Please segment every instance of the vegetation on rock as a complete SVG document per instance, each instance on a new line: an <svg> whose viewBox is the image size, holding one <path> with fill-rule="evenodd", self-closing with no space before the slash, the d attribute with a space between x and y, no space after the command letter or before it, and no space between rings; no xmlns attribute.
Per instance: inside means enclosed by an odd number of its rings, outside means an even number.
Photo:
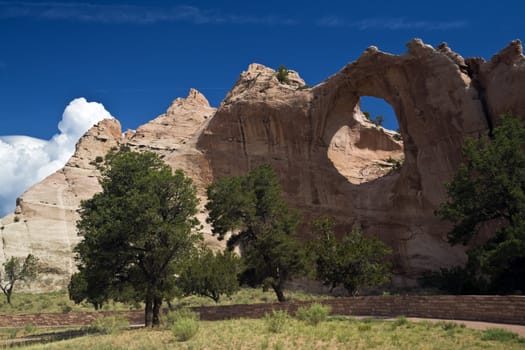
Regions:
<svg viewBox="0 0 525 350"><path fill-rule="evenodd" d="M283 84L288 84L290 83L289 76L288 78L289 73L288 69L283 65L280 65L277 72L277 75L276 75L279 82Z"/></svg>

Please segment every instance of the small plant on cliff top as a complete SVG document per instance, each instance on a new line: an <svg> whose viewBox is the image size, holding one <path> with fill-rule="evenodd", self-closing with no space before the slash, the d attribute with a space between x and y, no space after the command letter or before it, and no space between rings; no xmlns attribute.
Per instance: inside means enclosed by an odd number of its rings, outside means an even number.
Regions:
<svg viewBox="0 0 525 350"><path fill-rule="evenodd" d="M283 84L289 84L289 76L288 78L289 73L288 69L283 65L282 65L278 67L277 77L278 81Z"/></svg>

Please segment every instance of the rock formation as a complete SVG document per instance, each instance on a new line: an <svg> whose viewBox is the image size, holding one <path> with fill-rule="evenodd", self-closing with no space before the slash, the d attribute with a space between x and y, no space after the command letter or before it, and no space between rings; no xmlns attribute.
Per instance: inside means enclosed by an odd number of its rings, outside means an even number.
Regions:
<svg viewBox="0 0 525 350"><path fill-rule="evenodd" d="M168 164L175 168L180 168L193 178L199 189L199 196L204 197L204 184L210 182L210 173L207 162L195 146L198 137L215 111L201 93L192 89L186 99L178 98L171 104L166 113L133 131L129 130L123 135L119 121L112 119L107 119L92 127L77 143L75 153L63 169L51 175L25 192L18 200L16 212L1 219L0 264L9 256L25 256L30 252L41 259L43 272L37 282L31 285L32 290L54 290L64 288L69 281L69 277L75 269L72 249L80 239L76 233L77 210L81 200L90 198L101 189L98 180L100 173L97 169L97 163L102 162L104 157L111 148L116 149L123 144L137 150L151 150L159 153ZM217 240L208 238L209 244L218 246ZM205 213L198 218L205 224Z"/></svg>
<svg viewBox="0 0 525 350"><path fill-rule="evenodd" d="M394 248L395 285L413 285L416 276L424 270L463 263L465 256L463 247L451 248L446 241L446 232L451 227L434 216L434 209L445 199L443 183L450 179L461 160L461 146L465 137L489 133L501 113L510 112L525 119L525 103L519 93L525 86L525 62L520 41L513 42L487 62L477 58L465 60L444 44L435 49L416 39L407 44L408 52L400 56L384 53L373 47L368 48L359 59L315 87L307 87L296 72L289 71L289 84L278 82L275 70L253 63L240 77L218 109L211 108L203 95L193 89L187 98L175 100L166 113L133 131L122 134L117 120L106 120L91 129L79 142L75 154L64 168L28 190L18 201L17 211L1 220L0 260L11 255L22 255L32 252L44 261L47 271L40 285L41 290L63 287L74 266L71 250L79 238L75 234L76 211L81 199L88 198L99 190L96 165L110 148L125 144L135 149L157 151L174 168L183 168L194 180L204 201L204 185L222 176L243 174L258 164L270 163L279 174L287 200L303 213L306 222L317 215L333 215L339 223L338 232L344 232L358 225L366 234L380 237ZM394 133L374 125L365 119L359 108L360 96L380 97L392 106L398 119L403 142L396 141ZM392 169L392 160L404 160L401 169ZM306 223L302 230L305 239L308 228ZM208 236L209 244L218 244L214 239Z"/></svg>
<svg viewBox="0 0 525 350"><path fill-rule="evenodd" d="M486 63L480 59L466 60L443 44L436 50L416 38L407 44L408 52L399 56L384 53L373 47L368 48L358 60L347 65L339 72L311 89L302 89L281 84L275 79L272 71L253 64L240 78L217 112L199 142L199 147L206 153L215 177L241 174L260 163L269 162L279 173L288 201L303 212L306 220L322 214L334 215L341 224L340 231L346 231L355 226L361 227L367 234L378 236L393 247L397 286L413 285L416 276L425 270L460 264L465 260L463 247L451 248L445 237L451 226L435 217L434 210L444 199L444 183L451 178L461 160L461 147L465 137L487 133L500 113L509 112L525 118L525 104L518 93L525 88L525 61L519 41L513 42ZM383 131L364 124L358 109L360 96L372 96L383 99L392 106L397 116L404 145L404 164L400 170L375 179L355 178L356 156L366 154L360 167L375 157L384 159L386 155L378 157L379 152L396 151L396 145ZM336 148L345 143L344 152L334 155Z"/></svg>

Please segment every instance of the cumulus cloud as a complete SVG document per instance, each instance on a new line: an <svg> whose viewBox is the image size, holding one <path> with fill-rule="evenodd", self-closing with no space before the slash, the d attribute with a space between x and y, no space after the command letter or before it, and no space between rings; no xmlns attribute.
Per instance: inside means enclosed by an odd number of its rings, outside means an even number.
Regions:
<svg viewBox="0 0 525 350"><path fill-rule="evenodd" d="M0 163L2 167L0 174L0 217L14 210L16 199L28 188L64 166L74 152L77 141L89 128L103 119L113 118L101 103L89 102L84 98L77 98L70 102L63 112L62 118L58 125L59 133L55 134L49 141L26 136L0 136Z"/></svg>

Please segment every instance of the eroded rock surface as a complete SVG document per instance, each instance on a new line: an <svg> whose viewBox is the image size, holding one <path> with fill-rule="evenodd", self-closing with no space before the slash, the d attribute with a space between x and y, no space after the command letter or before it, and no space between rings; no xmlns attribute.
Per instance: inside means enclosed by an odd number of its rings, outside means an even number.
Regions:
<svg viewBox="0 0 525 350"><path fill-rule="evenodd" d="M42 261L43 272L37 282L31 285L32 290L54 290L64 288L69 281L69 277L75 270L72 248L81 240L76 233L77 210L81 200L88 199L101 190L98 180L100 174L97 167L109 150L125 145L137 150L150 150L159 153L167 163L175 169L181 168L192 178L199 188L199 197L204 198L203 185L211 180L207 162L195 145L198 137L215 111L201 93L192 89L187 98L178 98L171 104L166 113L133 131L127 131L123 136L119 121L112 119L103 120L88 131L77 144L75 153L63 169L51 175L25 192L19 199L16 212L1 219L0 263L10 256L24 256L31 252ZM207 238L210 245L219 246L217 240ZM205 214L200 214L201 222L205 223Z"/></svg>
<svg viewBox="0 0 525 350"><path fill-rule="evenodd" d="M273 78L273 72L251 66L237 84L239 91L234 88L219 109L198 144L209 158L214 177L241 174L260 163L269 162L277 169L289 202L304 213L306 219L321 215L334 215L341 224L340 232L359 225L369 235L378 236L394 248L394 266L398 275L395 283L400 286L413 284L416 276L424 270L460 264L465 260L463 247L451 248L446 241L446 233L451 227L434 216L434 211L445 196L443 183L449 180L460 162L462 144L465 137L487 133L499 114L505 111L525 118L525 106L520 92L525 88L525 62L519 40L514 42L487 62L480 60L465 60L443 44L436 50L417 39L407 43L408 52L400 56L384 53L373 47L368 48L358 60L347 65L339 72L313 88L304 90L281 84ZM359 96L371 96L382 98L392 106L397 116L404 145L404 163L401 169L375 179L362 176L367 168L362 166L371 160L385 158L380 152L397 152L396 143L381 130L364 123L358 110Z"/></svg>
<svg viewBox="0 0 525 350"><path fill-rule="evenodd" d="M64 286L73 269L72 248L78 240L75 232L76 210L81 200L99 191L96 165L110 148L125 144L135 149L156 151L174 168L183 168L194 180L204 201L204 187L213 180L222 176L243 174L259 164L270 163L279 174L287 200L304 214L305 222L319 215L332 215L340 222L339 233L358 225L368 235L378 236L393 247L397 286L413 284L416 276L424 270L463 263L465 257L463 247L450 248L445 235L451 226L434 217L434 209L445 199L443 183L450 179L461 159L461 146L465 137L488 133L501 113L512 113L525 119L525 100L520 97L525 85L525 62L520 41L513 42L487 62L481 59L464 59L442 43L437 50L417 39L407 43L408 51L400 56L384 53L373 47L368 48L359 59L315 87L308 87L295 71L289 71L289 85L278 82L275 70L253 63L240 77L218 109L210 107L205 97L196 90L191 90L188 98L175 100L166 113L133 131L128 131L123 135L117 120L105 120L90 130L78 143L76 153L64 168L28 190L19 200L16 213L1 219L0 263L6 256L32 253L40 257L48 269L40 282L39 289L56 289ZM372 124L364 118L359 108L360 96L380 97L392 106L397 116L403 142L396 141L394 133ZM395 171L392 160L403 160L403 166ZM306 240L308 228L306 223L301 232ZM208 243L218 246L218 242L208 236ZM199 217L204 223L205 212Z"/></svg>

